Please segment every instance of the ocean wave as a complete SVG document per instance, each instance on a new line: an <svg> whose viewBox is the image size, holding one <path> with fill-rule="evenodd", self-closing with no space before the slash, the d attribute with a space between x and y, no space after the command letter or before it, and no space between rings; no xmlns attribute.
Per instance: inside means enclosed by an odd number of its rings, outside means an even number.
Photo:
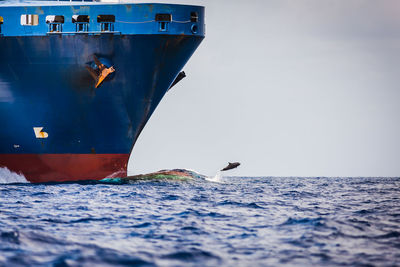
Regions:
<svg viewBox="0 0 400 267"><path fill-rule="evenodd" d="M175 180L149 180L133 182L129 184L73 183L14 185L0 185L0 266L210 266L311 266L395 266L400 260L398 252L400 247L400 205L399 190L400 178L366 179L367 183L363 185L362 178L349 179L329 178L255 178L229 177L229 183L211 183L203 179Z"/></svg>
<svg viewBox="0 0 400 267"><path fill-rule="evenodd" d="M199 249L191 249L193 250L175 252L168 254L162 256L162 258L167 259L171 259L178 260L183 262L192 261L197 260L195 261L202 260L200 261L206 260L210 260L210 259L214 260L218 263L220 261L220 257L208 251Z"/></svg>

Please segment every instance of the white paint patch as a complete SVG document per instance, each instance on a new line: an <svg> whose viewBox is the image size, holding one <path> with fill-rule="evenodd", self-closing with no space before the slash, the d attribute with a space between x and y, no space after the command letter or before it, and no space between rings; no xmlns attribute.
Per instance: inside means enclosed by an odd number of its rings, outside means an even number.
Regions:
<svg viewBox="0 0 400 267"><path fill-rule="evenodd" d="M23 174L19 174L15 173L4 167L2 168L0 168L0 184L4 184L21 183L29 183L26 179Z"/></svg>
<svg viewBox="0 0 400 267"><path fill-rule="evenodd" d="M43 128L45 127L33 127L33 128L36 138L40 139L47 138L48 138L49 134L48 136L48 133L43 131Z"/></svg>

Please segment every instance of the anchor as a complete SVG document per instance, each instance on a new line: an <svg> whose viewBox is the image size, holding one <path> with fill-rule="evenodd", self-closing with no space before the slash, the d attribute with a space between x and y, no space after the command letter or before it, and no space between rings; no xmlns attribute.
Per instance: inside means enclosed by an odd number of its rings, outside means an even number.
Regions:
<svg viewBox="0 0 400 267"><path fill-rule="evenodd" d="M86 68L94 79L95 79L95 87L96 89L99 88L106 78L115 71L114 67L112 66L108 68L102 63L100 61L95 54L94 56L93 54L94 62L98 68L96 69L95 69L87 65L85 66Z"/></svg>

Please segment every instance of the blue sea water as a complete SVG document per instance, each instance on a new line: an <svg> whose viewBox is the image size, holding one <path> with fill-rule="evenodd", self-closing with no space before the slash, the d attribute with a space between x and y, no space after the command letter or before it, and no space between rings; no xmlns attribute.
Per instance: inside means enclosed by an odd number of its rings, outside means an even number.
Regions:
<svg viewBox="0 0 400 267"><path fill-rule="evenodd" d="M223 177L218 183L202 179L134 181L122 184L85 183L53 184L0 184L0 266L256 266L395 266L400 264L400 178L321 178Z"/></svg>

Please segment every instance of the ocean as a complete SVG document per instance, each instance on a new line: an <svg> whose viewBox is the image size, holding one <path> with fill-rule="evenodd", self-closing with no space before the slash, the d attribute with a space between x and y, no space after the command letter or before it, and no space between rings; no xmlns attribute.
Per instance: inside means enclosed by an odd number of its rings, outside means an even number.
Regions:
<svg viewBox="0 0 400 267"><path fill-rule="evenodd" d="M92 182L52 184L33 184L25 183L0 185L0 266L312 266L400 266L400 178L329 178L223 177L214 181L196 177L189 179L161 179L110 183ZM0 178L3 183L16 182L4 173Z"/></svg>

